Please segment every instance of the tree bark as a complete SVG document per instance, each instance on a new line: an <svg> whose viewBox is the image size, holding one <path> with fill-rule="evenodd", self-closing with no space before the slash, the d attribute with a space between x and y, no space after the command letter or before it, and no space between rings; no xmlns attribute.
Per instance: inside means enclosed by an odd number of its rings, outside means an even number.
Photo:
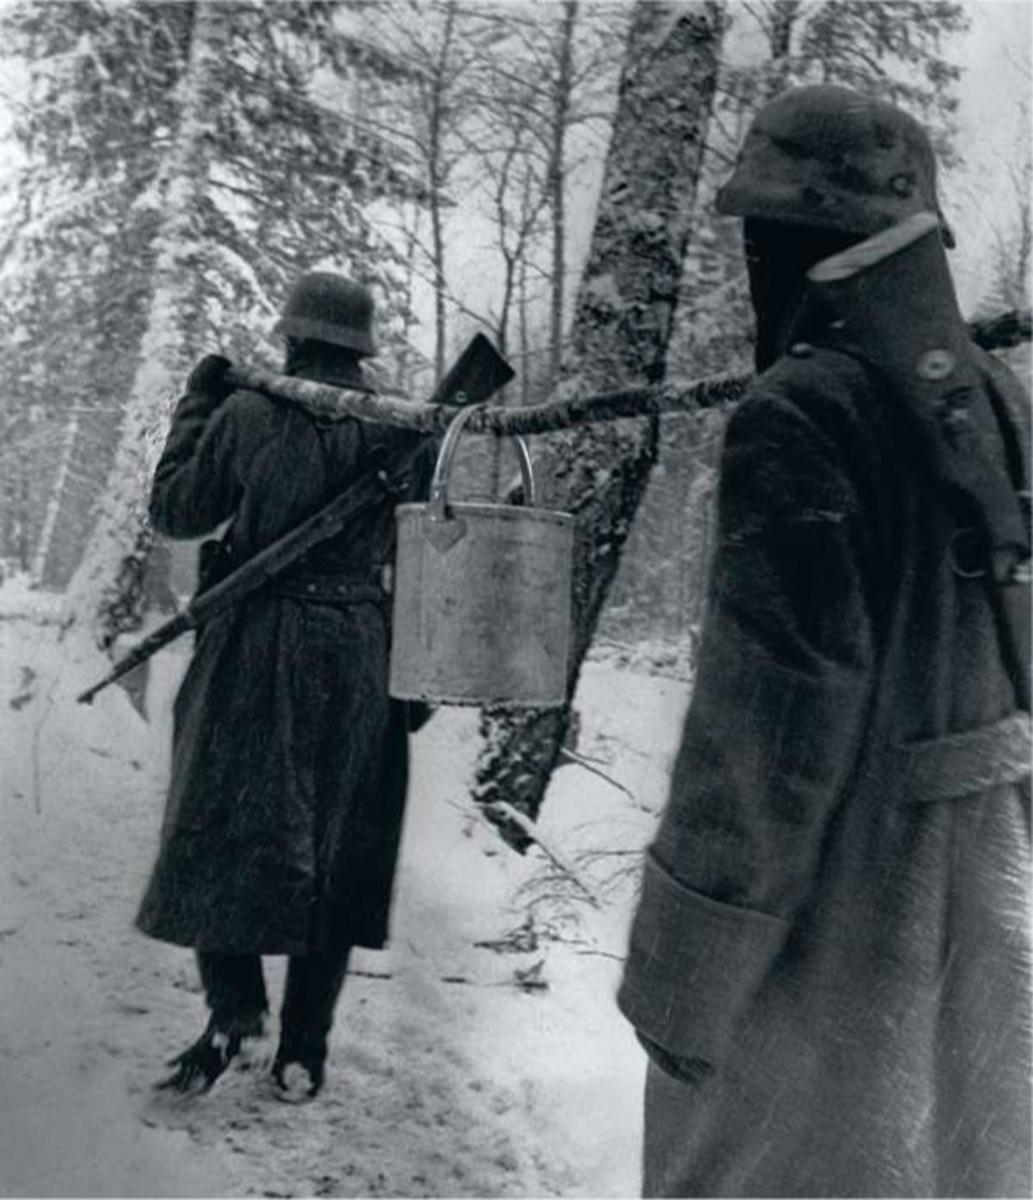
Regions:
<svg viewBox="0 0 1033 1200"><path fill-rule="evenodd" d="M33 581L37 584L43 583L47 560L50 555L54 532L57 525L58 515L65 500L65 490L68 483L74 449L79 433L79 414L73 411L67 420L63 434L57 474L48 500L41 530L36 547L31 573Z"/></svg>
<svg viewBox="0 0 1033 1200"><path fill-rule="evenodd" d="M469 433L482 433L536 435L556 432L580 424L630 417L645 418L671 412L687 412L729 404L738 399L751 378L748 374L727 373L691 381L672 379L653 385L636 385L590 394L560 389L547 403L513 409L491 406L471 416L464 430ZM442 434L455 417L455 407L441 404L414 404L411 400L348 390L259 369L234 366L226 378L235 385L264 392L334 418L350 417L431 434ZM994 351L1008 348L1031 339L1030 309L1010 311L967 324L971 338L983 349Z"/></svg>
<svg viewBox="0 0 1033 1200"><path fill-rule="evenodd" d="M686 3L640 0L632 14L614 124L593 236L575 313L570 350L558 389L560 398L581 395L605 384L611 387L662 381L700 171L703 143L712 108L724 23L722 6L709 0ZM534 820L571 720L570 701L624 542L656 456L656 419L581 426L550 440L547 503L574 513L577 519L574 572L573 625L567 705L554 710L487 710L481 719L485 743L477 767L474 799L489 806L503 801ZM499 821L501 833L518 849L527 845L527 834L515 824Z"/></svg>
<svg viewBox="0 0 1033 1200"><path fill-rule="evenodd" d="M439 54L432 74L428 137L428 151L429 203L431 224L435 312L435 380L440 380L444 376L447 345L447 320L446 297L447 287L445 258L446 252L443 221L444 192L443 147L446 90L449 86L450 59L457 9L455 1L450 0L445 9L445 21Z"/></svg>
<svg viewBox="0 0 1033 1200"><path fill-rule="evenodd" d="M572 85L572 47L578 12L578 0L565 0L559 36L556 76L553 93L552 136L548 174L548 185L551 198L552 230L552 263L549 346L550 356L550 378L553 383L559 378L562 358L566 228L565 213L565 154Z"/></svg>
<svg viewBox="0 0 1033 1200"><path fill-rule="evenodd" d="M518 316L519 320L520 368L519 373L520 385L520 405L525 408L530 402L531 373L530 368L530 336L528 310L527 265L526 259L521 261L518 285Z"/></svg>
<svg viewBox="0 0 1033 1200"><path fill-rule="evenodd" d="M189 260L198 240L198 199L207 184L209 154L206 136L218 106L221 67L228 33L228 12L212 0L196 0L189 56L181 86L184 98L177 133L164 174L163 217L158 231L154 287L134 378L97 526L68 590L69 620L83 620L91 613L95 642L105 650L119 634L140 624L139 602L152 535L146 518L145 499L176 393L189 358L183 332L195 299L195 268Z"/></svg>

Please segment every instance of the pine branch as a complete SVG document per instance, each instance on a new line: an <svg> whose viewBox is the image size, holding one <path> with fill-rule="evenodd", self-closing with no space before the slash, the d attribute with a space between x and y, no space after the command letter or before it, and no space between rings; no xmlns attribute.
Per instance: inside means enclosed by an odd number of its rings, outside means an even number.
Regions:
<svg viewBox="0 0 1033 1200"><path fill-rule="evenodd" d="M613 787L626 795L635 803L637 807L641 807L633 792L623 784L594 764L592 760L564 746L559 751L560 756L581 767L585 770L598 776Z"/></svg>

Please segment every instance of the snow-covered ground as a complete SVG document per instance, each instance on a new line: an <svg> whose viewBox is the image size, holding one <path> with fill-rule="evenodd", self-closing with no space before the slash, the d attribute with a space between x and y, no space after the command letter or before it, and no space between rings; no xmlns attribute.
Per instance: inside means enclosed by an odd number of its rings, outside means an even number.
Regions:
<svg viewBox="0 0 1033 1200"><path fill-rule="evenodd" d="M593 761L558 769L540 822L543 839L599 898L596 910L537 847L521 858L472 811L465 786L477 751L476 712L444 708L414 740L414 766L390 950L356 954L337 1015L326 1090L312 1105L288 1106L273 1098L262 1067L276 1035L205 1097L182 1101L152 1090L167 1058L194 1039L206 1019L190 953L142 938L131 923L155 847L167 775L170 705L189 648L183 643L154 660L145 723L115 686L88 708L76 705L74 695L96 677L97 660L73 635L60 640L52 602L8 580L0 598L0 1195L158 1195L629 1196L637 1194L643 1056L613 1005L640 847L654 825L686 696L685 684L607 662L588 663L578 701L582 724L577 752ZM266 960L273 997L282 982L282 961Z"/></svg>

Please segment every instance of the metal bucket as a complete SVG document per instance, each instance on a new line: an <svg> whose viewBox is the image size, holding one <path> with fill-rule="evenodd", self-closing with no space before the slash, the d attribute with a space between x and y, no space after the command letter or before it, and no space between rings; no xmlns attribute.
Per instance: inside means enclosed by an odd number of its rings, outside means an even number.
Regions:
<svg viewBox="0 0 1033 1200"><path fill-rule="evenodd" d="M534 507L535 491L530 459L523 439L516 438L524 484L525 506L478 503L449 503L447 493L450 469L463 425L477 406L463 409L449 426L439 454L428 504L402 504L396 509L397 537L389 692L396 698L460 704L505 704L517 706L555 706L565 703L571 615L573 517Z"/></svg>

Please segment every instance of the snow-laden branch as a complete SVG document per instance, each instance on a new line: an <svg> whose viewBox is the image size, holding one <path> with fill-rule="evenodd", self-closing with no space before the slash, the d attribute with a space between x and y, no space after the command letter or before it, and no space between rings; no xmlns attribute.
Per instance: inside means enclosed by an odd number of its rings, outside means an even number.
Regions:
<svg viewBox="0 0 1033 1200"><path fill-rule="evenodd" d="M587 395L575 395L524 408L487 408L472 416L465 428L470 432L506 435L543 434L587 422L711 408L738 400L750 379L749 375L728 373L693 381L671 380L661 385L632 387ZM402 397L348 391L255 368L235 366L227 376L232 383L304 405L331 417L348 417L430 433L443 433L456 414L453 405L416 404ZM968 324L973 339L986 350L1012 346L1031 337L1030 311L1011 312Z"/></svg>
<svg viewBox="0 0 1033 1200"><path fill-rule="evenodd" d="M464 428L469 432L505 435L549 433L584 422L656 415L665 412L688 411L722 404L739 399L749 379L747 375L728 374L680 384L675 380L661 386L641 386L588 395L579 395L524 408L487 408L472 416ZM348 417L430 433L442 433L454 418L457 409L451 405L417 404L403 397L354 392L253 368L235 367L227 374L230 382L300 404L332 417Z"/></svg>

